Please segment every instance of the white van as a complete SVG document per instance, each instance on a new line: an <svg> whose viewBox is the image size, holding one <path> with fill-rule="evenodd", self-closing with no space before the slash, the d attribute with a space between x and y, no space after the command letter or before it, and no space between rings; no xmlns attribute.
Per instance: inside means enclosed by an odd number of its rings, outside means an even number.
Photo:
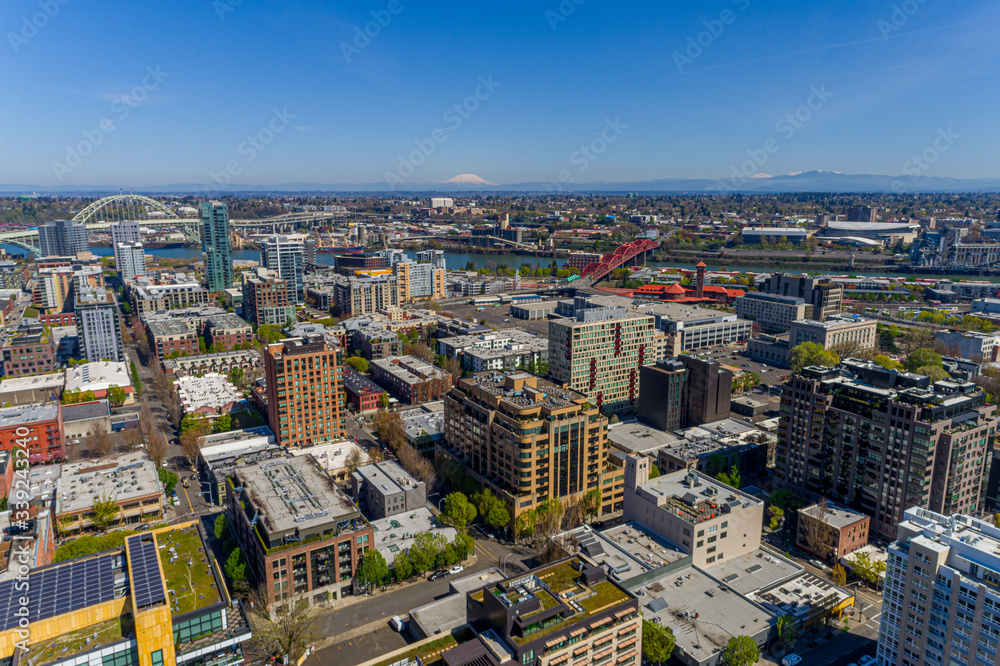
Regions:
<svg viewBox="0 0 1000 666"><path fill-rule="evenodd" d="M405 621L401 617L397 615L392 618L389 622L390 627L395 631L402 632L405 627Z"/></svg>

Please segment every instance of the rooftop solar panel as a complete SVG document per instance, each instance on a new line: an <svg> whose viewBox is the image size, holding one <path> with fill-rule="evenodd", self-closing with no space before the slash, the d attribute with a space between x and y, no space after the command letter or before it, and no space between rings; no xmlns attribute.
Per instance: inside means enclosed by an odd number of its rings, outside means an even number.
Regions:
<svg viewBox="0 0 1000 666"><path fill-rule="evenodd" d="M16 615L22 608L20 601L22 597L28 597L27 616L28 622L35 622L114 599L114 564L119 555L115 552L96 557L79 561L72 561L38 570L29 574L27 582L28 595L23 587L25 581L9 580L0 582L0 631L5 631L17 626L21 616Z"/></svg>
<svg viewBox="0 0 1000 666"><path fill-rule="evenodd" d="M130 578L136 607L141 608L167 601L161 575L160 566L155 544L152 535L144 534L128 538L131 574Z"/></svg>

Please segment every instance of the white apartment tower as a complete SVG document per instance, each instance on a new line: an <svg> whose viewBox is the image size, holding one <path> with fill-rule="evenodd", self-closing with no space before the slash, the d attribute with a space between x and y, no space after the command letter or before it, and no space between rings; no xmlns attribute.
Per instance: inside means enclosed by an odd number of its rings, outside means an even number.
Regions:
<svg viewBox="0 0 1000 666"><path fill-rule="evenodd" d="M116 268L123 282L128 283L134 281L137 276L145 275L146 269L146 259L142 242L120 242L115 244L114 248L116 260Z"/></svg>
<svg viewBox="0 0 1000 666"><path fill-rule="evenodd" d="M121 259L119 255L118 246L119 243L142 243L140 227L138 221L124 221L111 227L111 244L114 254L116 270L121 271Z"/></svg>

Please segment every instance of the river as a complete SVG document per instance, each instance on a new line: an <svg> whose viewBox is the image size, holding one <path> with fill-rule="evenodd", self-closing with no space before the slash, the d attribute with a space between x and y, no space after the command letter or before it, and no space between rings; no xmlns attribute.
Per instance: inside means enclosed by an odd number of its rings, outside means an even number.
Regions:
<svg viewBox="0 0 1000 666"><path fill-rule="evenodd" d="M547 266L551 264L552 257L537 257L525 255L499 254L479 254L444 252L447 268L462 269L471 261L479 268L485 267L487 262L506 265L511 268L517 268L524 264ZM973 279L1000 282L1000 276L990 276L979 278L938 274L884 273L857 273L850 271L838 271L837 274L850 274L865 277L895 277L931 279ZM196 259L200 259L201 253L200 248L164 248L147 250L147 254L155 256ZM245 260L260 261L260 254L258 250L234 250L231 257L235 260ZM726 263L725 267L728 271L751 272L766 272L766 268L759 266L741 266ZM696 268L695 264L672 263L651 261L646 264L652 267L671 267L692 270ZM335 255L331 253L317 253L317 260L322 264L333 265ZM97 256L112 256L111 247L94 247L90 249ZM1 247L11 254L24 254L24 249L2 243ZM802 270L785 269L788 273L807 272ZM408 256L415 257L415 252L407 252Z"/></svg>

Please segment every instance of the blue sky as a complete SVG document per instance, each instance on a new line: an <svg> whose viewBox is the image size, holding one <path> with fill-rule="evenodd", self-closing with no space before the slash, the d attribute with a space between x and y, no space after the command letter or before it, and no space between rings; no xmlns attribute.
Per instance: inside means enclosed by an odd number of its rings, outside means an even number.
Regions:
<svg viewBox="0 0 1000 666"><path fill-rule="evenodd" d="M436 182L468 172L498 183L557 180L561 173L575 182L727 177L755 154L754 171L774 174L816 169L900 175L907 161L932 146L941 129L955 137L922 172L931 176L1000 177L1000 128L995 115L1000 102L1000 6L993 0L891 0L636 2L553 0L462 3L425 0L355 0L349 3L297 0L175 0L166 2L7 0L0 18L4 36L0 56L0 183L137 186L230 179L238 183L356 183L384 181L389 173L410 182ZM366 26L374 38L357 39Z"/></svg>

